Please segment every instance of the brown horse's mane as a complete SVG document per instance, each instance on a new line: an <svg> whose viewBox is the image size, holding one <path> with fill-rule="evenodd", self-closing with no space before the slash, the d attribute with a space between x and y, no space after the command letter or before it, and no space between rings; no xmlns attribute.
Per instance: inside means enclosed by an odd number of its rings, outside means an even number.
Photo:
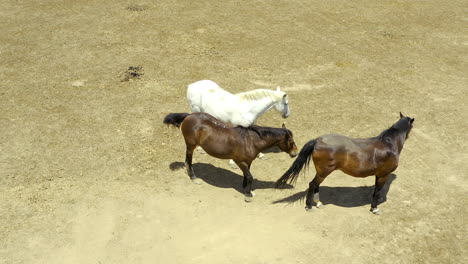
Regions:
<svg viewBox="0 0 468 264"><path fill-rule="evenodd" d="M292 135L292 133L290 130L283 128L264 127L255 125L250 125L252 126L246 127L238 126L233 129L236 129L240 134L247 133L250 131L255 132L260 138L269 137L267 136L276 137L282 137L286 134Z"/></svg>
<svg viewBox="0 0 468 264"><path fill-rule="evenodd" d="M403 133L406 133L412 128L410 120L412 120L408 117L403 117L405 118L402 118L394 124L389 128L381 132L377 137L378 138L383 141L387 138L393 138Z"/></svg>

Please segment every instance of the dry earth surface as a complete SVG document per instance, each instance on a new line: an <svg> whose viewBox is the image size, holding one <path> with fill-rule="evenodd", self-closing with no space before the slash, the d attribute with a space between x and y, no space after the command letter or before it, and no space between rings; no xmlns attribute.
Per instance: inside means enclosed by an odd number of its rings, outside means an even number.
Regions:
<svg viewBox="0 0 468 264"><path fill-rule="evenodd" d="M206 1L54 0L42 1L2 0L0 7L0 263L467 263L467 141L468 3L462 0L442 1L387 0L365 1L328 0L302 1ZM385 201L380 206L385 214L375 217L369 210L374 178L357 179L336 171L322 183L321 196L327 208L308 213L299 199L314 174L312 167L293 189L277 190L271 185L293 162L286 153L268 153L268 160L255 160L252 169L257 189L254 203L244 203L240 188L242 178L239 170L230 169L226 161L195 153L195 170L203 181L202 185L193 185L180 165L184 158L185 147L179 130L163 126L162 119L167 113L189 111L185 96L187 84L202 79L212 79L231 92L280 86L289 93L292 115L284 121L274 110L260 118L258 124L279 127L283 121L294 133L298 146L322 134L338 133L356 137L375 136L398 120L399 111L416 119Z"/></svg>

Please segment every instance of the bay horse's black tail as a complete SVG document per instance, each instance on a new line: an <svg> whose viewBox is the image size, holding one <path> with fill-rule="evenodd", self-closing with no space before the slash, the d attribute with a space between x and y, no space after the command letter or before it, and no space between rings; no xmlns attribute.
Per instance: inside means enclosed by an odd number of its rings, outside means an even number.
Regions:
<svg viewBox="0 0 468 264"><path fill-rule="evenodd" d="M180 127L181 124L184 119L189 115L191 114L187 113L170 113L164 118L163 123L167 125L172 125L176 127Z"/></svg>
<svg viewBox="0 0 468 264"><path fill-rule="evenodd" d="M283 186L287 183L294 184L296 181L299 174L303 169L304 167L309 165L312 153L313 153L316 142L316 140L311 140L304 145L300 152L298 156L289 169L276 181L275 186L276 188Z"/></svg>

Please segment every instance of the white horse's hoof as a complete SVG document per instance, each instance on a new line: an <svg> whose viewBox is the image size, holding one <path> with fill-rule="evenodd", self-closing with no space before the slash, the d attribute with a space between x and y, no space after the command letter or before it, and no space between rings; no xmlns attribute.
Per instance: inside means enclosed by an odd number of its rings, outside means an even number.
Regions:
<svg viewBox="0 0 468 264"><path fill-rule="evenodd" d="M198 178L192 178L191 181L195 184L199 185L202 184L202 180L201 180Z"/></svg>
<svg viewBox="0 0 468 264"><path fill-rule="evenodd" d="M316 207L320 209L324 209L326 207L322 202L318 202L316 205Z"/></svg>
<svg viewBox="0 0 468 264"><path fill-rule="evenodd" d="M252 202L254 197L253 196L245 195L244 200L246 202Z"/></svg>
<svg viewBox="0 0 468 264"><path fill-rule="evenodd" d="M381 215L383 212L378 208L371 208L370 212L371 211L374 215Z"/></svg>

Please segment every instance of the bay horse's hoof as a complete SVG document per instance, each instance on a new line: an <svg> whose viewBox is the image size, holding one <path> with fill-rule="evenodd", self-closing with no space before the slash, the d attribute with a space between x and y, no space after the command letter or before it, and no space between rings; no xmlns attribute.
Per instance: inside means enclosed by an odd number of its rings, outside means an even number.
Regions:
<svg viewBox="0 0 468 264"><path fill-rule="evenodd" d="M196 178L191 178L191 181L195 184L199 185L203 183L202 182L199 178L194 177Z"/></svg>
<svg viewBox="0 0 468 264"><path fill-rule="evenodd" d="M381 215L383 212L378 208L371 208L370 211L375 215Z"/></svg>

